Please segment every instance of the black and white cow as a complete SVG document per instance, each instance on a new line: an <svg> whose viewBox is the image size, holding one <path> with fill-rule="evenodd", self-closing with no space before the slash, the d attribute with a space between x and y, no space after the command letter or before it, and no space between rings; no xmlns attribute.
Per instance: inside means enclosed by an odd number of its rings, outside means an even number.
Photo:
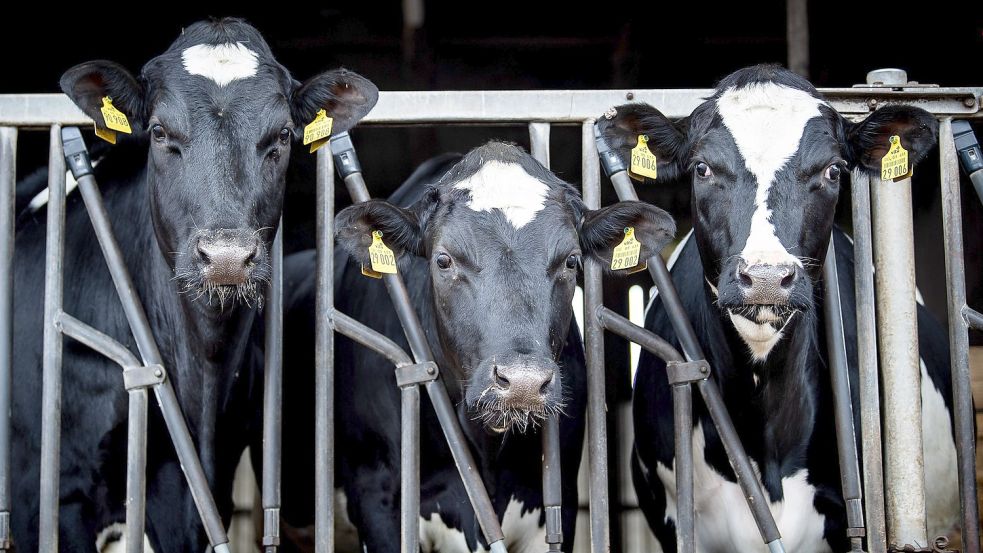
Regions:
<svg viewBox="0 0 983 553"><path fill-rule="evenodd" d="M688 176L692 182L694 230L676 250L671 275L705 352L745 448L759 471L788 552L847 552L845 510L840 487L822 310L821 268L831 231L835 242L855 409L859 414L852 242L832 221L842 179L849 169L876 173L893 135L897 135L915 163L934 145L937 123L931 115L917 108L897 106L879 109L857 124L838 115L808 81L778 66L756 66L737 71L720 82L715 92L688 117L675 124L649 105L631 104L618 107L601 121L608 143L626 153L643 134L660 164L658 177ZM632 470L641 505L664 550L675 551L675 503L671 396L661 361L643 352L636 375L633 404L636 436ZM958 515L947 343L940 325L920 305L918 313L930 536L949 533ZM701 403L694 421L694 440L697 552L765 551L714 427ZM645 327L676 342L676 334L658 297L647 312Z"/></svg>
<svg viewBox="0 0 983 553"><path fill-rule="evenodd" d="M375 200L345 209L337 215L337 238L341 248L336 276L336 306L409 349L382 282L362 276L357 264L346 263L348 255L366 265L372 230L382 230L384 242L400 257L400 268L476 460L504 530L509 552L531 552L545 549L545 517L542 506L541 437L534 429L547 414L560 413L563 472L563 530L570 551L577 507L576 479L584 433L585 369L581 339L572 318L571 305L582 255L610 264L611 250L624 239L623 227L633 226L645 252L657 252L674 232L674 223L664 211L640 202L623 202L596 211L586 210L577 192L516 146L492 141L463 156L436 162L415 174L387 201ZM400 399L391 364L378 355L339 337L337 348L337 450L340 460L338 482L347 497L347 511L358 530L365 551L398 551ZM421 446L421 547L426 552L485 550L480 530L432 408L423 400ZM312 366L313 252L288 258L287 366ZM283 471L297 484L285 482L284 497L293 489L310 491L311 466L303 476L298 461L312 458L309 451L294 456L285 448L283 457L296 463ZM284 519L295 525L309 524L311 513L288 512L285 504ZM305 417L286 412L283 424L292 428ZM284 408L304 404L291 398L286 386ZM306 447L302 440L284 447Z"/></svg>
<svg viewBox="0 0 983 553"><path fill-rule="evenodd" d="M61 78L61 89L88 115L102 124L101 99L107 96L128 118L133 132L105 155L95 171L115 233L143 304L217 502L224 516L230 516L232 473L248 438L252 385L250 329L270 274L268 248L281 213L287 160L298 129L325 107L339 130L350 128L375 104L377 89L365 79L345 70L325 72L301 85L277 62L259 32L241 20L227 19L191 24L165 53L148 62L138 77L109 61L92 61L72 68ZM120 538L124 509L127 400L119 366L66 339L64 350L60 499L60 546L63 551L95 551ZM19 551L37 551L45 217L42 211L19 222L16 245L13 422L13 536ZM68 198L66 227L64 309L132 348L133 340L79 195ZM159 414L152 409L148 455L147 534L155 551L203 551L206 545L194 505Z"/></svg>

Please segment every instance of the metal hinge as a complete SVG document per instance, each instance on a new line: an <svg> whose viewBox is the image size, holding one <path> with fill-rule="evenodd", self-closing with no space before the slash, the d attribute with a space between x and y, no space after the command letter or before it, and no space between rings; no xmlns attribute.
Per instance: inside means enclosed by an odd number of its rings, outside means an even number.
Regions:
<svg viewBox="0 0 983 553"><path fill-rule="evenodd" d="M395 373L398 387L403 387L421 384L438 379L439 373L436 363L432 362L421 363L406 365L396 368Z"/></svg>
<svg viewBox="0 0 983 553"><path fill-rule="evenodd" d="M686 384L707 379L710 375L710 365L704 360L683 362L679 361L669 361L666 366L667 375L670 385L682 384Z"/></svg>
<svg viewBox="0 0 983 553"><path fill-rule="evenodd" d="M123 374L124 385L127 391L146 388L156 386L164 382L166 375L164 368L160 365L149 365L145 366L128 367L124 369Z"/></svg>

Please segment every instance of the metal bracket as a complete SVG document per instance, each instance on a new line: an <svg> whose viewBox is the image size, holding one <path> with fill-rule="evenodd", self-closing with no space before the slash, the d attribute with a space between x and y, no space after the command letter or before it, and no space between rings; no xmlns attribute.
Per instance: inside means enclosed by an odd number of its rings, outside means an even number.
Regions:
<svg viewBox="0 0 983 553"><path fill-rule="evenodd" d="M666 365L667 375L670 385L687 384L707 379L710 375L710 365L704 360L683 362L679 361L669 361Z"/></svg>
<svg viewBox="0 0 983 553"><path fill-rule="evenodd" d="M264 526L272 535L263 534L261 545L265 548L270 547L278 547L281 542L279 534L279 516L280 508L267 508L263 510Z"/></svg>
<svg viewBox="0 0 983 553"><path fill-rule="evenodd" d="M435 362L424 362L415 364L405 365L396 368L395 372L397 384L400 388L416 385L436 380L439 375L439 371Z"/></svg>
<svg viewBox="0 0 983 553"><path fill-rule="evenodd" d="M166 377L166 373L162 365L148 365L144 366L128 367L124 369L123 374L124 385L127 391L152 387L162 384Z"/></svg>
<svg viewBox="0 0 983 553"><path fill-rule="evenodd" d="M949 549L949 540L944 536L940 536L935 538L932 546L919 547L908 544L901 546L893 544L888 547L888 553L958 553L958 551Z"/></svg>

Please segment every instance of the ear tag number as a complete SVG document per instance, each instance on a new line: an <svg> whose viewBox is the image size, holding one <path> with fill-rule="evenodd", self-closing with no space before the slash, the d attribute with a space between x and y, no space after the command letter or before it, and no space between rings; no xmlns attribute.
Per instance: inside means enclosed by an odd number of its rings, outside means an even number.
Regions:
<svg viewBox="0 0 983 553"><path fill-rule="evenodd" d="M638 265L641 245L635 238L634 233L634 227L625 227L624 232L625 236L622 242L618 246L614 248L610 268L613 270L625 270L634 268Z"/></svg>
<svg viewBox="0 0 983 553"><path fill-rule="evenodd" d="M910 177L913 172L909 167L909 160L908 151L902 146L898 135L893 135L890 139L891 144L890 148L881 161L881 180L886 181L890 180L895 181Z"/></svg>
<svg viewBox="0 0 983 553"><path fill-rule="evenodd" d="M304 128L303 145L311 144L310 153L315 152L325 144L331 134L333 123L333 118L326 116L326 110L322 109L317 112L316 117Z"/></svg>
<svg viewBox="0 0 983 553"><path fill-rule="evenodd" d="M629 175L636 180L643 181L645 176L655 181L657 178L657 158L647 146L648 138L646 135L639 135L637 144L631 151L631 158L630 162Z"/></svg>
<svg viewBox="0 0 983 553"><path fill-rule="evenodd" d="M382 241L383 232L377 230L372 233L373 238L372 243L368 249L371 262L371 270L377 273L396 274L397 270L395 256L392 250L385 245Z"/></svg>
<svg viewBox="0 0 983 553"><path fill-rule="evenodd" d="M131 134L132 132L127 116L114 106L110 97L104 96L102 100L101 112L104 120L104 128L101 128L97 122L95 125L96 136L112 144L116 143L116 131Z"/></svg>

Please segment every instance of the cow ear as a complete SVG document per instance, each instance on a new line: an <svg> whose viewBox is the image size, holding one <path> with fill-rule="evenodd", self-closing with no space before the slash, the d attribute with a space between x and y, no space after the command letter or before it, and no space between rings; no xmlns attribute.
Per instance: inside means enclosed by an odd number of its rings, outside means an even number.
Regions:
<svg viewBox="0 0 983 553"><path fill-rule="evenodd" d="M648 138L647 147L656 156L658 176L671 180L678 177L687 162L681 158L686 138L685 132L654 107L643 103L629 103L609 109L597 122L601 134L608 146L620 155L627 165L630 161L630 151L637 146L640 134Z"/></svg>
<svg viewBox="0 0 983 553"><path fill-rule="evenodd" d="M132 129L138 131L144 128L146 123L144 113L144 89L133 75L118 63L104 60L95 60L76 65L64 73L60 79L60 86L63 92L88 116L102 127L104 121L101 111L104 97L110 97L114 107L126 115Z"/></svg>
<svg viewBox="0 0 983 553"><path fill-rule="evenodd" d="M335 217L336 241L351 257L364 265L369 265L368 247L372 244L372 233L381 230L383 243L392 250L398 260L405 254L425 256L424 232L427 222L436 207L439 197L435 188L428 187L424 196L409 208L401 208L383 200L371 200L345 208Z"/></svg>
<svg viewBox="0 0 983 553"><path fill-rule="evenodd" d="M634 238L641 243L639 258L640 262L660 252L665 245L674 237L676 228L675 223L671 216L663 210L647 203L634 201L622 201L598 210L588 211L585 215L580 226L580 241L583 252L596 260L606 268L610 267L613 250L625 240L625 228L634 227Z"/></svg>
<svg viewBox="0 0 983 553"><path fill-rule="evenodd" d="M890 142L891 136L898 136L902 146L909 152L909 162L912 167L923 159L936 143L939 124L933 115L922 109L909 106L896 105L881 108L872 113L863 121L847 126L847 148L850 165L878 175L881 168L881 161L891 146Z"/></svg>
<svg viewBox="0 0 983 553"><path fill-rule="evenodd" d="M322 73L308 80L295 89L291 100L293 121L300 126L306 125L314 119L320 109L324 109L329 117L333 117L332 133L338 133L352 129L375 105L378 98L378 89L372 82L356 73L345 69L339 69Z"/></svg>

